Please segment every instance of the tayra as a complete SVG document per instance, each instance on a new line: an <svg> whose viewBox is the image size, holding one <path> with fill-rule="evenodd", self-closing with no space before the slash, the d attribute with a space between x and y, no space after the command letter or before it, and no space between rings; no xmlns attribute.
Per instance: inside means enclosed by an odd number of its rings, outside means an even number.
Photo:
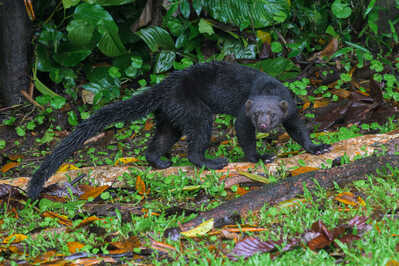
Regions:
<svg viewBox="0 0 399 266"><path fill-rule="evenodd" d="M114 103L104 107L96 112L88 119L79 124L75 130L59 143L53 152L45 158L39 169L35 172L29 183L28 194L31 198L37 198L46 180L57 170L64 160L71 156L84 142L106 126L114 122L136 120L145 116L151 112L155 114L156 132L149 144L146 153L146 159L153 166L157 168L168 168L172 162L161 159L182 136L186 134L188 141L188 158L194 165L211 169L221 169L228 163L225 158L207 159L204 155L209 145L214 114L225 113L236 117L235 127L239 143L243 149L248 160L252 162L271 159L270 155L260 155L256 150L256 131L267 132L281 123L293 139L304 147L306 151L315 154L320 154L328 151L330 146L326 144L317 145L313 144L304 123L297 115L295 102L289 90L280 82L264 73L254 69L236 64L220 62L198 64L184 70L172 73L164 80L151 88L136 94L127 100Z"/></svg>

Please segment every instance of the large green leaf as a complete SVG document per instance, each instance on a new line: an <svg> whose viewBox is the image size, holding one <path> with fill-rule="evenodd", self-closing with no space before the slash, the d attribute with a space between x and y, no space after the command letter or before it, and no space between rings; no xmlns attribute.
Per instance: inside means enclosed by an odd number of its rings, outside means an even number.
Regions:
<svg viewBox="0 0 399 266"><path fill-rule="evenodd" d="M222 54L225 55L231 55L235 57L237 59L255 59L256 57L256 48L254 44L248 45L245 48L244 46L240 41L226 40L224 43L222 50Z"/></svg>
<svg viewBox="0 0 399 266"><path fill-rule="evenodd" d="M76 7L74 15L74 19L68 26L70 31L69 32L75 43L78 42L86 43L90 40L92 36L88 36L84 37L76 31L80 29L87 28L87 35L92 35L91 29L89 25L95 26L101 37L97 45L101 52L108 56L118 56L127 52L119 36L119 30L117 25L110 14L102 7L98 4L94 5L83 3Z"/></svg>
<svg viewBox="0 0 399 266"><path fill-rule="evenodd" d="M124 46L121 40L120 40L116 24L112 23L108 21L101 21L99 25L98 26L98 31L101 35L101 38L97 45L101 52L108 56L112 57L119 56L126 53L127 51ZM115 29L116 26L116 31Z"/></svg>
<svg viewBox="0 0 399 266"><path fill-rule="evenodd" d="M76 5L81 1L79 0L62 0L64 8L66 9Z"/></svg>
<svg viewBox="0 0 399 266"><path fill-rule="evenodd" d="M155 74L156 73L160 73L164 72L168 70L172 67L176 57L176 53L172 51L161 51L157 56L156 63L154 67Z"/></svg>
<svg viewBox="0 0 399 266"><path fill-rule="evenodd" d="M77 49L73 50L69 50L58 53L53 55L53 59L58 63L64 66L71 67L75 66L85 59L85 58L91 54L91 50L85 49Z"/></svg>
<svg viewBox="0 0 399 266"><path fill-rule="evenodd" d="M93 36L93 35L95 28L95 24L93 24L86 20L82 19L73 19L66 28L68 32L68 38L71 42L73 44L77 46L85 46L89 44Z"/></svg>
<svg viewBox="0 0 399 266"><path fill-rule="evenodd" d="M138 36L144 41L151 50L151 51L155 52L159 50L159 48L160 48L168 50L173 50L174 48L174 44L173 40L167 31L162 28L155 26L153 27L148 27L144 28L137 32Z"/></svg>
<svg viewBox="0 0 399 266"><path fill-rule="evenodd" d="M290 60L282 57L278 57L278 58L262 60L255 63L248 66L250 66L265 72L272 76L284 81L285 80L291 79L296 77L299 73L299 68Z"/></svg>
<svg viewBox="0 0 399 266"><path fill-rule="evenodd" d="M205 1L204 6L212 17L222 22L237 25L241 30L251 26L255 28L260 28L283 22L287 17L289 12L290 4L289 0L210 0Z"/></svg>
<svg viewBox="0 0 399 266"><path fill-rule="evenodd" d="M40 34L38 40L39 43L53 49L56 53L60 45L61 41L63 37L63 33L57 30L54 25L44 25L43 29Z"/></svg>

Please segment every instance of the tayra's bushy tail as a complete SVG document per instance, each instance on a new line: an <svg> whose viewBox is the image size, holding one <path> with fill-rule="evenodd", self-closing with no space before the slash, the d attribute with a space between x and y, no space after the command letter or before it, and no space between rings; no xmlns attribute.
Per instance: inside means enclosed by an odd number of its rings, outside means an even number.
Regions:
<svg viewBox="0 0 399 266"><path fill-rule="evenodd" d="M152 88L136 95L128 100L117 102L106 106L96 112L89 118L78 125L75 130L71 133L57 145L53 152L45 158L40 167L33 175L29 183L28 190L28 196L33 199L36 199L39 195L45 183L67 158L71 156L85 141L93 136L107 126L115 122L128 121L133 121L143 117L156 109L160 103L160 92L156 93L155 88Z"/></svg>

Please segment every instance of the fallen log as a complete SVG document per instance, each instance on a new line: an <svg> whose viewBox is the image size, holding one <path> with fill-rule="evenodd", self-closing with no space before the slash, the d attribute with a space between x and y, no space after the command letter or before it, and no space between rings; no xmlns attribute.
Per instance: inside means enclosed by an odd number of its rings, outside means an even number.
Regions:
<svg viewBox="0 0 399 266"><path fill-rule="evenodd" d="M388 151L385 155L379 156L375 155L355 161L352 163L328 169L314 171L295 176L285 178L276 183L264 185L261 189L250 192L239 198L226 202L215 208L209 211L201 213L199 216L181 226L180 229L184 231L192 228L203 222L213 218L216 224L223 224L223 221L230 220L230 217L238 215L245 215L250 211L260 210L266 203L273 205L279 202L291 199L297 195L303 193L305 188L311 192L319 188L330 189L334 187L334 183L343 186L357 180L367 179L367 175L375 175L378 169L386 169L387 166L394 167L399 167L399 155L394 155L394 151L398 150L397 147L399 143L397 138L386 144ZM175 230L175 228L167 231Z"/></svg>

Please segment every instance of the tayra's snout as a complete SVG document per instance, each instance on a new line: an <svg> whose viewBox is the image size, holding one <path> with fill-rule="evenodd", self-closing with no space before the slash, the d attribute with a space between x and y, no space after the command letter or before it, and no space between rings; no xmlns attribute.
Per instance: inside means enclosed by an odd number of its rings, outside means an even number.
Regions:
<svg viewBox="0 0 399 266"><path fill-rule="evenodd" d="M259 125L259 130L264 131L266 131L268 128L267 124L263 123Z"/></svg>

